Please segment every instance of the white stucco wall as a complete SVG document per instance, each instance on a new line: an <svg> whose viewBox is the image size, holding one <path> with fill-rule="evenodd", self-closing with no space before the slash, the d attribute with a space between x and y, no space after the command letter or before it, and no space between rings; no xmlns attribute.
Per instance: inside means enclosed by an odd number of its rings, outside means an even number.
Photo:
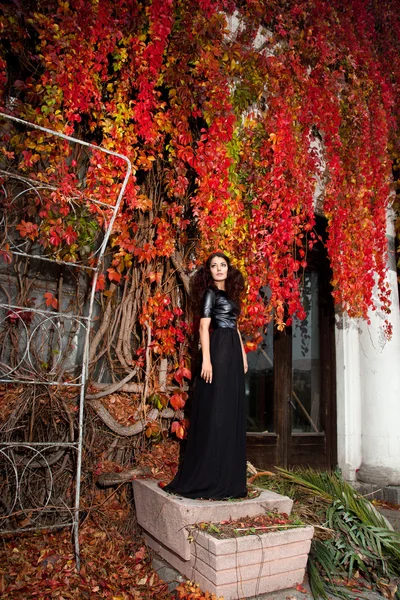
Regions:
<svg viewBox="0 0 400 600"><path fill-rule="evenodd" d="M336 330L337 394L338 462L346 479L351 480L355 479L380 485L400 485L400 325L399 302L394 256L392 251L389 265L388 280L391 286L392 311L388 318L394 328L391 340L385 339L382 327L384 317L378 311L370 313L371 324L338 316ZM388 221L388 236L393 239L394 235L392 221Z"/></svg>

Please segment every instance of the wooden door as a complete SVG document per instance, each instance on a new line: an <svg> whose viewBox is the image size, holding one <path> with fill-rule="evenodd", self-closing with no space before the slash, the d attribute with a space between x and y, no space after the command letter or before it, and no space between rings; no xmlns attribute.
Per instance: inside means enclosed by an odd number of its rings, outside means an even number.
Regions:
<svg viewBox="0 0 400 600"><path fill-rule="evenodd" d="M334 336L334 314L329 282L331 275L322 244L309 259L309 267L304 275L303 302L307 317L302 322L294 319L292 327L287 327L284 332L276 332L270 327L259 349L248 355L249 369L246 384L248 439L247 449L248 460L260 468L270 469L275 466L292 467L301 465L321 469L335 469L337 459L336 442L336 410Z"/></svg>

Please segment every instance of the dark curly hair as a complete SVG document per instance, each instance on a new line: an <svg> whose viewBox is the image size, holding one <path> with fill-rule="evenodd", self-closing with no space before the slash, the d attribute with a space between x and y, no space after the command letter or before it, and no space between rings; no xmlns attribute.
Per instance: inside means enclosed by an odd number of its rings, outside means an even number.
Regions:
<svg viewBox="0 0 400 600"><path fill-rule="evenodd" d="M229 259L224 253L218 251L211 254L203 265L199 267L191 279L190 296L193 314L196 316L200 315L202 301L205 291L209 288L217 290L210 269L211 262L216 256L224 259L228 266L228 271L227 278L225 282L225 289L228 297L240 306L241 300L245 285L242 273L236 268L232 266Z"/></svg>

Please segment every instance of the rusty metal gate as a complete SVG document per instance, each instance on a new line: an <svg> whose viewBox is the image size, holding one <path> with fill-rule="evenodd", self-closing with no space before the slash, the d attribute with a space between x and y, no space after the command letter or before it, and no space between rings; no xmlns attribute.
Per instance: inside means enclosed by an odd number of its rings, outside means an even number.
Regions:
<svg viewBox="0 0 400 600"><path fill-rule="evenodd" d="M79 522L85 397L91 329L95 305L96 284L103 267L104 252L132 170L130 161L126 156L0 112L0 131L4 152L0 160L0 174L2 211L0 225L0 254L3 258L0 285L0 317L1 325L0 372L3 400L3 410L8 411L6 422L0 430L0 534L64 527L72 527L77 566L80 567L79 539ZM56 255L37 243L29 234L30 228L37 226L33 218L24 222L22 231L19 209L26 211L27 202L35 202L38 207L48 199L61 193L69 202L74 218L91 219L94 211L102 218L103 226L97 228L95 216L90 248L80 248L76 256ZM51 271L61 267L67 268L67 274L79 281L89 275L92 284L79 310L75 310L65 293L61 303L50 290L44 293L44 299L18 295L19 280L35 270L35 278L47 280L43 285L51 289ZM40 442L36 440L20 413L25 399L35 398L32 410L40 410L45 398L69 404L66 427L45 420L41 422ZM102 198L100 192L89 198L85 196L85 178L89 168L98 173L112 165L119 174L113 185L113 197ZM82 170L76 174L82 191L78 196L65 183L65 173L57 174L60 164L73 166L77 156ZM20 146L25 148L22 162L16 153L7 148L8 141L13 148ZM57 147L58 163L53 165L48 153ZM19 407L13 409L11 400L18 395ZM17 260L23 264L13 271L13 263ZM62 482L72 481L67 487Z"/></svg>

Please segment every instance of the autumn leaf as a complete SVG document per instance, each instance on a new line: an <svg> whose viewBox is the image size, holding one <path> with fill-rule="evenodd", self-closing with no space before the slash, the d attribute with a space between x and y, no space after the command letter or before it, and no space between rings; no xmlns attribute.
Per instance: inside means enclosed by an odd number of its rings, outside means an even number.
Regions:
<svg viewBox="0 0 400 600"><path fill-rule="evenodd" d="M72 245L77 239L78 237L77 233L73 230L72 226L68 226L64 232L64 236L63 237L65 241L68 245Z"/></svg>
<svg viewBox="0 0 400 600"><path fill-rule="evenodd" d="M160 283L162 278L162 272L157 272L151 271L148 276L151 282L157 281L155 282Z"/></svg>
<svg viewBox="0 0 400 600"><path fill-rule="evenodd" d="M119 283L121 279L121 274L117 272L113 267L107 269L108 275L109 280L112 281Z"/></svg>
<svg viewBox="0 0 400 600"><path fill-rule="evenodd" d="M10 247L8 243L5 243L2 249L0 249L0 256L5 263L10 264L12 263L12 254L10 250Z"/></svg>
<svg viewBox="0 0 400 600"><path fill-rule="evenodd" d="M21 223L16 226L16 229L19 233L21 237L27 237L27 238L32 240L33 242L38 236L38 226L35 224L31 222L27 222L21 219Z"/></svg>
<svg viewBox="0 0 400 600"><path fill-rule="evenodd" d="M188 396L189 395L185 392L180 391L175 393L169 398L169 401L174 410L178 410L182 409L185 405Z"/></svg>
<svg viewBox="0 0 400 600"><path fill-rule="evenodd" d="M104 274L100 274L97 279L96 284L96 291L102 291L105 289L105 285L106 283Z"/></svg>
<svg viewBox="0 0 400 600"><path fill-rule="evenodd" d="M49 240L51 244L55 246L59 246L60 245L62 241L59 230L55 228L51 228L49 234Z"/></svg>
<svg viewBox="0 0 400 600"><path fill-rule="evenodd" d="M171 432L176 434L175 435L180 439L184 439L186 436L187 431L189 424L187 419L184 419L180 421L174 421L171 426Z"/></svg>
<svg viewBox="0 0 400 600"><path fill-rule="evenodd" d="M155 421L153 421L148 423L145 430L145 434L147 438L153 437L158 435L160 432L160 425Z"/></svg>
<svg viewBox="0 0 400 600"><path fill-rule="evenodd" d="M49 292L46 292L44 295L46 306L50 307L50 306L56 310L58 309L58 299L53 296L54 295Z"/></svg>
<svg viewBox="0 0 400 600"><path fill-rule="evenodd" d="M147 553L147 550L145 546L141 546L141 547L135 554L135 559L137 562L141 562L143 560Z"/></svg>
<svg viewBox="0 0 400 600"><path fill-rule="evenodd" d="M180 384L182 384L183 380L183 378L190 379L191 379L191 371L187 367L181 366L175 371L174 375L174 379Z"/></svg>

